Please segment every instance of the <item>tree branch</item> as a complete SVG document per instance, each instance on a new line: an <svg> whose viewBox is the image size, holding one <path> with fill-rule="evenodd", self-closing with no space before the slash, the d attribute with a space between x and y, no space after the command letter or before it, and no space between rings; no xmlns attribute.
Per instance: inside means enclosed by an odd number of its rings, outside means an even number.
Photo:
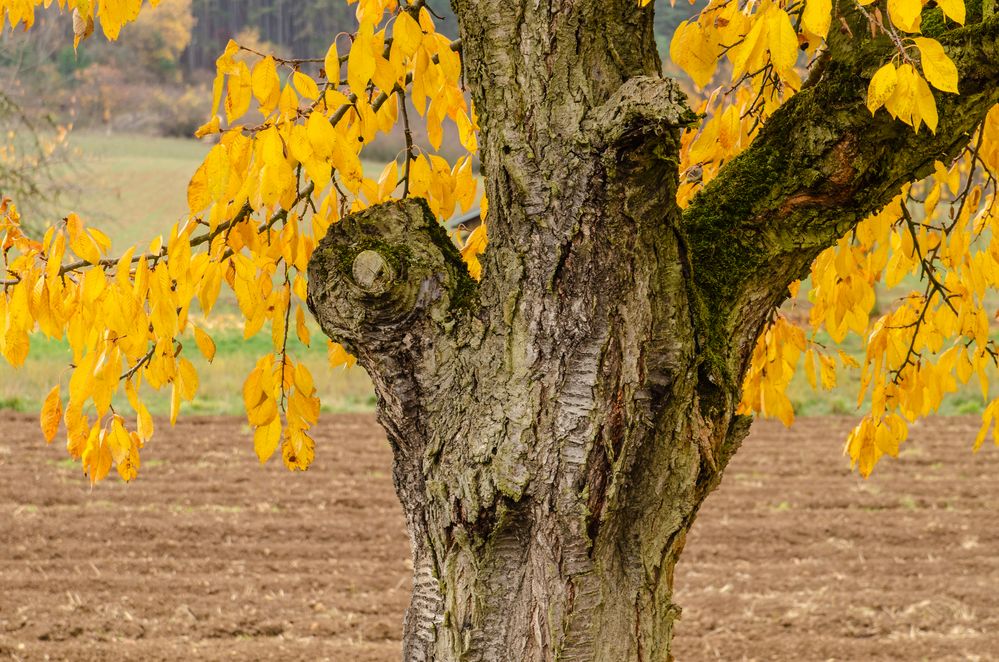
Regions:
<svg viewBox="0 0 999 662"><path fill-rule="evenodd" d="M477 289L458 252L423 199L411 198L377 205L347 217L331 226L311 257L308 270L308 305L326 335L354 353L373 381L379 400L379 417L397 451L397 471L410 476L420 475L418 469L408 463L418 461L427 438L426 390L436 388L422 380L450 374L446 366L462 353L456 350L477 303Z"/></svg>
<svg viewBox="0 0 999 662"><path fill-rule="evenodd" d="M411 198L377 205L349 216L331 227L314 252L309 265L309 305L326 335L342 343L363 360L412 350L410 341L419 326L436 325L452 326L459 312L473 303L476 285L470 278L457 250L422 199Z"/></svg>
<svg viewBox="0 0 999 662"><path fill-rule="evenodd" d="M960 71L960 95L935 92L940 119L936 134L914 130L880 110L872 117L865 104L867 84L875 71L889 58L894 46L884 37L864 41L842 34L831 34L829 60L818 76L773 115L751 146L731 162L697 195L683 214L683 227L693 272L702 334L724 358L732 376L740 374L769 311L787 297L787 285L805 275L814 258L868 215L888 204L904 184L929 174L934 160L947 160L963 149L989 109L999 100L999 18L993 17L984 22L937 36Z"/></svg>

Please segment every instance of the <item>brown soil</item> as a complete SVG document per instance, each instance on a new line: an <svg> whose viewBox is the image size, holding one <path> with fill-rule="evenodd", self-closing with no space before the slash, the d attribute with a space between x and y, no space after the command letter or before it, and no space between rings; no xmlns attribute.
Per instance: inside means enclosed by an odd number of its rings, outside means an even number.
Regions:
<svg viewBox="0 0 999 662"><path fill-rule="evenodd" d="M6 414L0 426L0 659L137 660L189 659L398 661L401 618L407 601L409 565L406 534L390 481L388 446L371 416L328 417L322 427L314 469L292 476L277 464L257 466L242 421L229 418L192 420L161 432L145 452L141 479L128 486L112 478L91 491L77 466L67 464L62 449L43 445L34 417ZM760 423L728 471L724 486L708 501L690 538L675 581L684 613L675 643L677 660L999 660L999 452L989 449L974 457L968 449L978 425L972 419L942 419L914 428L901 462L885 461L869 482L849 475L839 449L851 422L843 419L802 420L792 431Z"/></svg>

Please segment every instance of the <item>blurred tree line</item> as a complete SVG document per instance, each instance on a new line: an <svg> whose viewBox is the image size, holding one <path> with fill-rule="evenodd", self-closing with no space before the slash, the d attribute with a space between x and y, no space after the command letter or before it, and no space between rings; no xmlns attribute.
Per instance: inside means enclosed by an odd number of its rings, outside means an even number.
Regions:
<svg viewBox="0 0 999 662"><path fill-rule="evenodd" d="M71 16L57 12L56 3L40 16L30 38L16 30L0 33L0 87L11 102L31 114L35 100L42 99L59 124L110 131L131 131L188 136L211 115L209 90L216 60L230 38L257 50L292 57L322 57L335 34L355 28L355 7L342 0L162 0L155 10L143 12L137 22L126 29L117 43L92 38L73 51ZM692 15L697 7L682 0L674 7L665 0L658 0L656 21L657 39L665 56L672 33L681 20ZM452 37L457 37L457 25L448 0L429 0L428 8L439 17L438 29Z"/></svg>
<svg viewBox="0 0 999 662"><path fill-rule="evenodd" d="M355 5L348 5L342 0L193 0L190 10L195 21L193 37L183 56L184 66L189 70L211 67L229 37L255 30L259 40L279 46L291 57L318 57L325 53L332 35L349 30L355 25L354 16ZM675 6L663 0L656 7L656 25L657 39L664 54L668 49L669 39L679 23L695 13L697 6L685 0L680 0ZM448 0L429 0L428 7L439 18L438 29L449 36L457 37L457 25Z"/></svg>
<svg viewBox="0 0 999 662"><path fill-rule="evenodd" d="M192 39L182 58L184 66L188 71L213 67L215 60L229 38L239 35L255 35L257 40L277 46L285 54L291 57L321 57L326 51L333 35L343 31L351 31L356 24L354 17L356 5L349 5L343 0L192 0L191 12L195 22ZM438 29L450 36L457 36L456 22L447 0L431 0L427 6L443 20Z"/></svg>

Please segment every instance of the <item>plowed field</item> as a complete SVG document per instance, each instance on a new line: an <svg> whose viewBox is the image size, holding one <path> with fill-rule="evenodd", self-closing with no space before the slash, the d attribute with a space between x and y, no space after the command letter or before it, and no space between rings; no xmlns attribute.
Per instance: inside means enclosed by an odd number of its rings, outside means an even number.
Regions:
<svg viewBox="0 0 999 662"><path fill-rule="evenodd" d="M258 466L241 418L190 419L170 431L164 423L145 452L141 479L128 486L112 477L93 490L60 448L43 445L35 418L5 413L0 421L0 660L335 660L379 662L399 659L401 619L408 597L408 542L391 484L387 443L372 416L327 416L318 437L316 465L306 474L290 475L278 464ZM759 423L698 519L676 576L677 600L685 608L674 648L678 660L999 660L999 451L987 448L975 457L968 451L978 425L971 419L942 419L913 428L900 462L885 461L869 482L850 475L840 453L850 421L845 419L800 420L794 429Z"/></svg>

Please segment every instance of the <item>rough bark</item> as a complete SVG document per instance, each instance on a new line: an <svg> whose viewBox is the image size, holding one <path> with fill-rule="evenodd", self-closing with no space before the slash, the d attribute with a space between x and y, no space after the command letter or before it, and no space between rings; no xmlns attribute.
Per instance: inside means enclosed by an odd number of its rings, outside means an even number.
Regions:
<svg viewBox="0 0 999 662"><path fill-rule="evenodd" d="M745 358L766 313L811 259L941 151L959 143L978 113L956 100L950 107L968 117L944 121L931 147L918 147L901 128L866 113L858 92L872 63L833 56L821 79L774 117L755 146L737 161L682 215L675 203L680 129L694 120L675 84L660 77L650 11L628 0L453 0L460 25L466 74L479 114L491 240L480 285L470 281L455 250L420 200L391 203L364 211L332 227L310 263L310 305L325 332L355 353L376 384L380 418L395 452L394 478L407 518L414 554L414 592L405 627L405 660L646 662L670 659L670 639L679 608L672 601L673 569L694 516L748 430L748 420L734 415ZM986 72L966 103L987 103L996 60L988 54ZM922 149L921 156L898 155L900 148ZM872 131L876 140L860 141L859 131Z"/></svg>

